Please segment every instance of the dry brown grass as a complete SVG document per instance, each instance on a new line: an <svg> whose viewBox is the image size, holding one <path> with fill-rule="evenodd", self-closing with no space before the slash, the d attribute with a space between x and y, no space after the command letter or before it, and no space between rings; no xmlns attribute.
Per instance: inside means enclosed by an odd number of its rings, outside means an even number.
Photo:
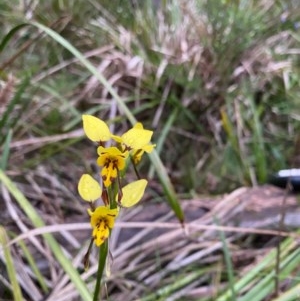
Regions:
<svg viewBox="0 0 300 301"><path fill-rule="evenodd" d="M189 300L196 300L202 297L214 296L227 284L224 275L223 246L217 231L224 231L231 254L236 276L240 277L246 273L265 255L269 252L275 242L274 237L293 236L299 238L298 234L277 231L284 192L268 186L255 189L241 188L230 194L216 198L204 197L180 202L186 216L185 230L181 227L165 204L157 204L146 201L134 209L123 212L116 225L110 242L111 254L109 262L110 273L106 280L106 289L110 299L126 301L137 300L154 292L161 294L160 289L174 283L176 288L167 292L168 300L180 300L181 296ZM26 292L28 300L38 300L44 295L30 271L30 267L17 246L17 242L22 238L34 257L51 293L45 300L75 300L78 295L68 278L57 264L55 259L40 237L42 233L53 232L77 269L83 270L83 258L89 240L90 230L84 206L74 198L72 186L69 181L58 182L56 177L41 168L36 173L26 176L30 186L21 186L26 196L30 198L44 219L50 227L30 230L25 217L4 189L2 194L8 214L2 217L8 230L23 234L12 241L17 270L22 288ZM293 195L287 199L287 213L286 224L290 229L299 227L293 218L298 203ZM84 280L93 285L92 277L97 271L97 255L93 252L90 259L91 265L88 271L81 274ZM206 267L207 272L181 287L179 283L183 276ZM215 225L213 217L218 217L220 227ZM213 281L217 281L216 286L212 287Z"/></svg>

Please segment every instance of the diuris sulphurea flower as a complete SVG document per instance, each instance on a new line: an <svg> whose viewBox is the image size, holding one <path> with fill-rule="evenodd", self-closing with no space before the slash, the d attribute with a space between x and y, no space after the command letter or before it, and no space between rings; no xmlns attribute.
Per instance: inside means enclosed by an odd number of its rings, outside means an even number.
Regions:
<svg viewBox="0 0 300 301"><path fill-rule="evenodd" d="M132 151L132 154L131 154L134 159L135 155L138 159L134 160L138 163L140 160L144 152L151 153L153 150L155 146L154 144L149 144L152 136L153 135L153 131L148 130L144 129L142 124L140 123L136 123L134 127L123 134L122 136L112 135L112 138L121 145L123 149L130 151Z"/></svg>
<svg viewBox="0 0 300 301"><path fill-rule="evenodd" d="M90 140L97 143L97 151L98 157L96 161L101 170L100 173L102 181L98 181L88 174L83 174L80 179L78 185L78 191L82 199L88 202L90 206L88 210L92 232L92 238L86 254L84 257L84 265L86 269L89 264L89 257L92 246L95 245L100 248L99 255L99 259L96 283L94 295L94 300L98 300L99 290L106 260L109 250L108 240L115 224L116 219L120 210L136 205L143 197L148 182L144 179L140 179L136 166L141 160L144 153L151 153L156 145L150 143L153 133L152 131L144 129L143 125L139 123L120 136L114 135L111 133L107 124L99 118L89 115L82 115L83 128L86 135ZM122 181L125 176L128 164L131 158L138 180L123 186ZM105 205L96 206L97 200L101 200ZM106 145L111 139L114 145L106 147Z"/></svg>
<svg viewBox="0 0 300 301"><path fill-rule="evenodd" d="M97 160L97 164L101 167L102 167L102 171L101 173L103 181L105 187L109 187L118 175L118 172L123 170L125 168L126 164L126 160L128 156L128 151L122 152L117 148L115 147L103 148L105 147L99 146L97 150L99 156Z"/></svg>
<svg viewBox="0 0 300 301"><path fill-rule="evenodd" d="M93 230L92 235L94 242L98 247L109 237L110 231L114 226L115 218L116 218L118 213L118 209L109 209L108 207L102 206L98 206L94 211L88 210L88 212L90 216L90 222Z"/></svg>

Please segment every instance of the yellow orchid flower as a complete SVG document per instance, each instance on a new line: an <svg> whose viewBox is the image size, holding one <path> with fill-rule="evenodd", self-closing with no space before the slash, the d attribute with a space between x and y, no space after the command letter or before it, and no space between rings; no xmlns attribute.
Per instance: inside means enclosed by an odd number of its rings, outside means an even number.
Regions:
<svg viewBox="0 0 300 301"><path fill-rule="evenodd" d="M115 147L111 147L105 148L101 146L97 148L97 151L99 156L97 160L97 164L101 167L103 167L101 173L105 187L109 187L118 175L118 171L120 171L124 169L126 165L126 160L128 156L128 151L122 152L117 148Z"/></svg>
<svg viewBox="0 0 300 301"><path fill-rule="evenodd" d="M98 199L102 194L102 190L98 182L92 177L88 174L83 174L80 179L78 185L78 191L82 199L89 202L92 202Z"/></svg>
<svg viewBox="0 0 300 301"><path fill-rule="evenodd" d="M148 182L144 179L140 179L140 180L135 181L127 185L122 188L122 197L120 201L120 205L123 207L131 207L138 203L141 199L143 196ZM116 200L117 202L117 197Z"/></svg>
<svg viewBox="0 0 300 301"><path fill-rule="evenodd" d="M142 124L141 123L137 123L134 127L126 132L121 136L113 135L111 136L115 141L119 143L127 150L132 150L136 151L139 150L145 151L148 153L152 152L152 151L155 146L156 145L153 145L149 144L152 136L153 135L153 131L147 130L144 129Z"/></svg>
<svg viewBox="0 0 300 301"><path fill-rule="evenodd" d="M104 142L110 140L111 136L110 130L109 129L106 123L100 119L91 115L82 115L83 124L83 128L86 135L89 139L95 142Z"/></svg>
<svg viewBox="0 0 300 301"><path fill-rule="evenodd" d="M110 231L114 226L115 219L118 213L118 209L110 209L104 206L100 206L95 209L95 211L88 210L88 212L90 216L90 222L93 230L92 235L96 246L99 246L109 237Z"/></svg>

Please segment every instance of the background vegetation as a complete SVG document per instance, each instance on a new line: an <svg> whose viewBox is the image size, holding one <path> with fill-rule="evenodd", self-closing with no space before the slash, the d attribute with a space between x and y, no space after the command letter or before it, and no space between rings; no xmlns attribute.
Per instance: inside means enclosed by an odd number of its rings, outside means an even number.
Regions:
<svg viewBox="0 0 300 301"><path fill-rule="evenodd" d="M300 127L299 70L300 36L300 6L297 1L242 0L156 1L58 1L15 1L0 2L0 78L1 82L0 103L0 127L2 200L0 205L2 224L9 238L34 227L84 221L85 209L78 197L76 187L79 177L84 171L95 172L93 149L81 131L81 115L85 113L95 115L109 122L115 131L124 132L130 125L126 112L111 92L111 87L137 120L153 130L158 153L180 199L191 199L200 195L227 193L239 187L266 183L270 174L279 169L299 165ZM173 268L167 248L149 257L150 246L144 244L145 257L139 262L141 266L123 266L135 254L133 244L146 237L145 228L132 244L119 245L115 241L116 253L121 256L116 260L112 287L108 287L112 300L122 300L131 286L139 284L139 289L127 300L191 300L192 296L186 297L191 288L214 283L215 291L202 294L204 300L255 300L272 300L274 289L270 280L274 278L275 253L271 253L245 274L248 278L239 287L233 287L236 271L231 268L229 242L238 241L242 237L211 236L213 240L217 239L226 260L222 270L219 258L205 264L197 261ZM73 276L78 289L75 293L66 276L65 282L60 281L70 267L63 264L65 256L77 259L76 270L68 270L72 275L81 273L80 257L84 252L79 245L89 234L74 238L64 232L63 238L45 236L43 241L31 239L29 244L22 243L11 250L17 272L30 270L28 283L16 280L27 300L38 300L50 294L47 300L65 300L64 289L72 291L74 300L89 299L88 290L93 284L93 272L84 276L85 284ZM152 181L147 201L162 204L165 197L153 166L148 162L139 168ZM286 274L293 272L297 275L298 253L295 240L283 241L282 263ZM2 297L8 299L19 290L10 286L6 276L1 277ZM286 289L292 293L277 300L298 300L296 293L299 282L296 276ZM184 245L187 255L193 255L200 246L187 240ZM54 260L58 266L41 268L43 261L37 259L37 255ZM155 278L151 269L142 277L141 272L145 263L156 265ZM106 81L107 86L90 70L89 62ZM67 255L57 250L59 244L68 250ZM218 222L212 217L205 222L212 225ZM8 265L9 259L2 253L2 260ZM29 282L35 289L25 291ZM219 221L223 224L229 219L228 215ZM18 203L9 197L8 189ZM169 261L160 261L165 254ZM263 295L260 285L265 288ZM216 275L210 279L209 273Z"/></svg>

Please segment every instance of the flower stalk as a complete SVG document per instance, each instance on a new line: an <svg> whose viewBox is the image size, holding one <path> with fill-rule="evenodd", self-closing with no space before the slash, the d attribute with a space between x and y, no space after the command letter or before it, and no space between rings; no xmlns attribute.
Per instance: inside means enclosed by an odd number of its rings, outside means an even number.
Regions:
<svg viewBox="0 0 300 301"><path fill-rule="evenodd" d="M97 271L96 282L94 293L93 301L96 301L101 300L100 296L101 286L101 282L103 274L106 264L106 260L108 253L108 241L106 240L100 247L98 263L98 267Z"/></svg>

